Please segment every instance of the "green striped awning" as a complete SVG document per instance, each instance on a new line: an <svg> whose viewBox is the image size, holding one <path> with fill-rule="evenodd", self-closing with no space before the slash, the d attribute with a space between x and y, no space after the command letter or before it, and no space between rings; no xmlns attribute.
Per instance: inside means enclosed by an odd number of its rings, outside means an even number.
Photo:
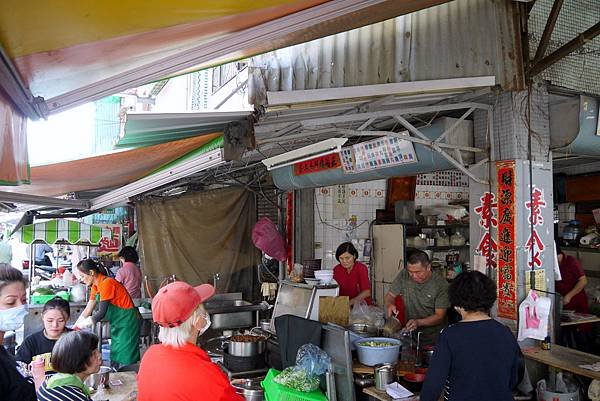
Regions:
<svg viewBox="0 0 600 401"><path fill-rule="evenodd" d="M66 243L74 245L79 244L86 244L97 245L103 237L111 238L112 234L110 229L103 228L99 226L86 224L75 221L62 219L55 219L23 226L15 233L22 242L28 244L42 241L48 244Z"/></svg>

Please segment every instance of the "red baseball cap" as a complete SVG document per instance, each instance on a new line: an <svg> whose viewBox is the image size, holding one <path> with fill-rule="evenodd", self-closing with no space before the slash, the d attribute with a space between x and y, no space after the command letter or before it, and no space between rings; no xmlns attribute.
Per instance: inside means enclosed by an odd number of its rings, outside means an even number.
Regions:
<svg viewBox="0 0 600 401"><path fill-rule="evenodd" d="M200 303L204 302L210 298L215 294L215 288L209 284L204 284L194 287L182 281L176 281L165 286L160 289L152 301L152 314L154 322L163 327L177 327L188 319Z"/></svg>

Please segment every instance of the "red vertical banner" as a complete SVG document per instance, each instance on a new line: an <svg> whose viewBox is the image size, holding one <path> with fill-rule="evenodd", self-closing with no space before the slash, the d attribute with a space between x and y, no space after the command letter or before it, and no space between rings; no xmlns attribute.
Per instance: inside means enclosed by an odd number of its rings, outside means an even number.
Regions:
<svg viewBox="0 0 600 401"><path fill-rule="evenodd" d="M515 178L515 161L502 161L496 163L497 175L497 179L498 241L497 277L498 293L498 317L505 318L513 320L517 320L517 280L516 257L516 242L515 233L516 229L515 202Z"/></svg>

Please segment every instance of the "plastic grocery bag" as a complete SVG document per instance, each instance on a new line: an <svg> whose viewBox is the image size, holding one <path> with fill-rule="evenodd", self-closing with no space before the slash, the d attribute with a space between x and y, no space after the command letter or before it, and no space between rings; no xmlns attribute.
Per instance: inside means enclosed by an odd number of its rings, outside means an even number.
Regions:
<svg viewBox="0 0 600 401"><path fill-rule="evenodd" d="M375 306L370 306L363 300L362 300L353 307L350 313L349 318L349 324L363 324L374 325L378 327L383 327L385 322L383 309Z"/></svg>
<svg viewBox="0 0 600 401"><path fill-rule="evenodd" d="M324 374L331 362L330 357L322 350L318 346L311 344L304 344L298 351L296 359L296 365L287 368L274 378L274 381L285 386L299 391L308 392L314 391L319 387L320 381L320 375Z"/></svg>
<svg viewBox="0 0 600 401"><path fill-rule="evenodd" d="M547 297L539 296L536 291L530 290L526 298L519 306L519 316L518 341L522 341L526 338L530 338L540 340L544 340L548 334L548 325L551 307L551 300Z"/></svg>
<svg viewBox="0 0 600 401"><path fill-rule="evenodd" d="M268 217L263 217L257 221L252 230L252 241L256 247L269 256L278 260L283 261L287 259L287 253L284 239L273 222Z"/></svg>

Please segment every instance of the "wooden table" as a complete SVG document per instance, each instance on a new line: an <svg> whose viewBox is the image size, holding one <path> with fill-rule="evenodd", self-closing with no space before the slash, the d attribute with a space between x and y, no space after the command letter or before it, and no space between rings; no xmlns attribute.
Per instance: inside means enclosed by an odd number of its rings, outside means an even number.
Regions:
<svg viewBox="0 0 600 401"><path fill-rule="evenodd" d="M95 401L105 400L114 401L127 401L136 399L128 396L133 392L137 390L137 373L133 372L118 372L114 373L110 373L109 379L111 383L119 380L123 383L119 386L111 385L108 389L98 390L93 393L91 398Z"/></svg>
<svg viewBox="0 0 600 401"><path fill-rule="evenodd" d="M404 361L399 360L396 364L397 370L397 376L403 376L407 373L415 373L415 366L414 362L410 362ZM352 369L354 373L365 374L374 374L374 367L361 364L361 363L354 359Z"/></svg>
<svg viewBox="0 0 600 401"><path fill-rule="evenodd" d="M561 321L560 325L561 327L589 323L593 323L600 322L600 317L590 314L581 314L577 313L573 314L569 314L563 315L571 320L565 321Z"/></svg>
<svg viewBox="0 0 600 401"><path fill-rule="evenodd" d="M368 387L363 389L363 392L371 397L381 401L392 401L395 400L391 397L384 391L377 390L375 387ZM420 400L418 395L415 395L410 397L401 399L403 401L416 401Z"/></svg>
<svg viewBox="0 0 600 401"><path fill-rule="evenodd" d="M558 345L552 344L550 350L543 350L538 347L523 347L522 350L525 357L532 360L545 364L552 367L571 372L576 374L594 379L600 380L600 372L597 372L579 367L579 365L591 365L600 361L600 357Z"/></svg>

